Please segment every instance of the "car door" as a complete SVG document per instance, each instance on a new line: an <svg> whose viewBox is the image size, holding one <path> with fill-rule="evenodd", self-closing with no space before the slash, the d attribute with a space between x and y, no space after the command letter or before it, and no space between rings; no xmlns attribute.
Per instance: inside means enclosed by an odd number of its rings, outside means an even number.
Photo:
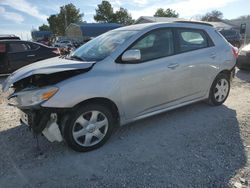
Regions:
<svg viewBox="0 0 250 188"><path fill-rule="evenodd" d="M158 29L148 33L136 41L129 49L133 49L140 50L141 54L141 60L137 62L128 63L124 62L117 64L118 70L120 76L121 94L122 101L126 117L129 119L137 117L152 111L156 109L160 109L163 105L172 100L168 94L167 91L170 85L174 85L176 84L170 81L174 79L171 79L175 76L174 67L175 63L174 48L174 42L173 33L171 29ZM171 65L171 68L167 67Z"/></svg>
<svg viewBox="0 0 250 188"><path fill-rule="evenodd" d="M206 32L206 31L200 29L182 28L176 28L177 46L177 51L178 55L175 60L179 65L176 73L183 76L176 77L176 79L180 79L178 82L180 87L174 90L179 94L175 96L181 99L178 103L201 98L205 96L210 86L211 78L215 75L211 73L218 67L215 67L216 61L218 55L215 47L212 41Z"/></svg>
<svg viewBox="0 0 250 188"><path fill-rule="evenodd" d="M177 30L176 29L173 35L173 31L169 29L152 31L134 44L128 49L139 49L141 52L141 61L134 63L126 63L118 64L118 68L120 76L121 86L121 95L127 118L129 119L144 115L173 106L201 98L204 96L203 83L204 79L206 79L205 68L209 63L210 59L207 49L208 41L201 41L207 39L200 33L191 33L192 38L187 38L187 43L182 44L178 35L182 33ZM198 45L188 44L193 40L199 40ZM189 36L190 33L183 33Z"/></svg>
<svg viewBox="0 0 250 188"><path fill-rule="evenodd" d="M26 42L20 41L13 41L9 43L8 48L8 58L10 69L11 71L18 69L35 61L36 57L36 54L32 51L30 49Z"/></svg>

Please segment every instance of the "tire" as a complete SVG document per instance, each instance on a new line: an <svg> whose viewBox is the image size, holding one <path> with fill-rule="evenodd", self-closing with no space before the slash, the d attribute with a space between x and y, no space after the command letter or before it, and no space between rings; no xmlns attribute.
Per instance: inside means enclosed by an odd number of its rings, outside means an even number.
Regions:
<svg viewBox="0 0 250 188"><path fill-rule="evenodd" d="M215 78L215 79L210 89L208 102L210 105L217 106L222 105L226 100L229 94L230 88L230 79L228 75L221 73Z"/></svg>
<svg viewBox="0 0 250 188"><path fill-rule="evenodd" d="M64 138L69 147L78 152L84 152L96 149L102 146L110 137L115 126L115 120L110 110L103 106L95 104L89 104L87 105L78 107L72 112L69 118L62 129Z"/></svg>

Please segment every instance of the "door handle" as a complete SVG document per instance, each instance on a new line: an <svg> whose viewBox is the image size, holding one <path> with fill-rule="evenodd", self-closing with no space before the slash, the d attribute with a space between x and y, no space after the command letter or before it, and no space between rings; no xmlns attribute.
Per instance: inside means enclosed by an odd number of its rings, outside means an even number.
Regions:
<svg viewBox="0 0 250 188"><path fill-rule="evenodd" d="M34 57L36 55L34 54L29 54L31 55L27 55L27 57Z"/></svg>
<svg viewBox="0 0 250 188"><path fill-rule="evenodd" d="M210 58L215 59L216 57L216 53L211 53L210 56Z"/></svg>
<svg viewBox="0 0 250 188"><path fill-rule="evenodd" d="M169 64L167 67L171 69L174 69L180 65L176 63L177 64Z"/></svg>

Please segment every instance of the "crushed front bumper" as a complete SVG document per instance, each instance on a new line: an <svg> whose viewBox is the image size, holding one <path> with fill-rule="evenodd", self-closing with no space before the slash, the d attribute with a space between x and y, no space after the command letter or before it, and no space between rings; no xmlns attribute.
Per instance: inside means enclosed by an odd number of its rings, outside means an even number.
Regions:
<svg viewBox="0 0 250 188"><path fill-rule="evenodd" d="M50 142L56 141L61 142L63 139L60 128L61 128L58 118L59 113L55 111L41 108L43 109L29 110L21 110L21 117L20 122L25 125L29 126L33 133L37 135L39 134L43 134Z"/></svg>

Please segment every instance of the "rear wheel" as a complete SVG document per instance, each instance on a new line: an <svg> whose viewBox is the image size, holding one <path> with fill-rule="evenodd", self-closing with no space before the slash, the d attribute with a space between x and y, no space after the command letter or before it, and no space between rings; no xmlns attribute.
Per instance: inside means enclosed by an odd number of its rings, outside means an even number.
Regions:
<svg viewBox="0 0 250 188"><path fill-rule="evenodd" d="M227 98L230 90L230 78L225 74L222 73L218 75L214 81L210 89L209 100L209 104L216 106L223 104Z"/></svg>
<svg viewBox="0 0 250 188"><path fill-rule="evenodd" d="M107 141L111 134L113 130L115 121L110 110L103 106L97 105L95 104L91 105L91 104L76 109L72 114L65 126L63 130L65 139L67 143L73 150L81 152L89 151L100 147Z"/></svg>

